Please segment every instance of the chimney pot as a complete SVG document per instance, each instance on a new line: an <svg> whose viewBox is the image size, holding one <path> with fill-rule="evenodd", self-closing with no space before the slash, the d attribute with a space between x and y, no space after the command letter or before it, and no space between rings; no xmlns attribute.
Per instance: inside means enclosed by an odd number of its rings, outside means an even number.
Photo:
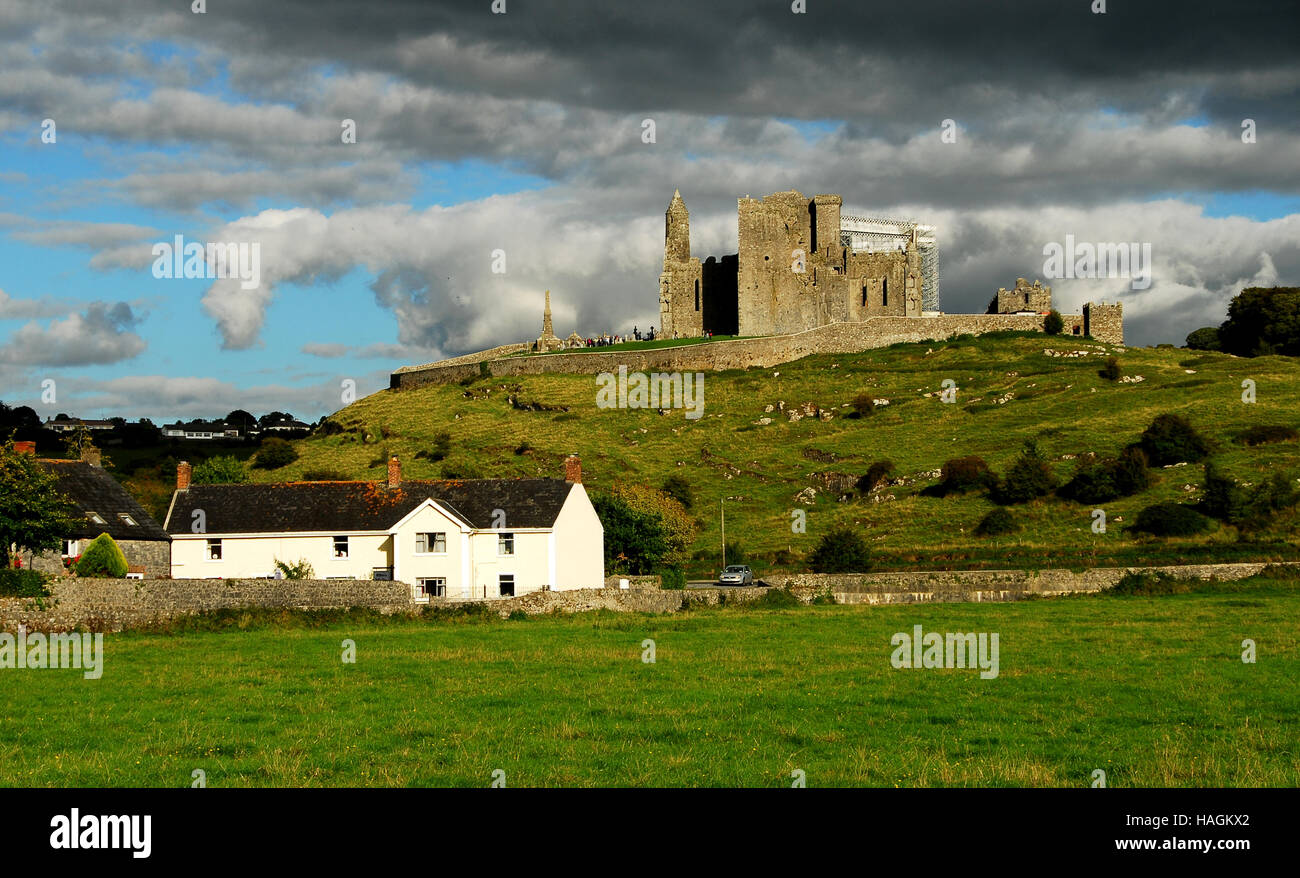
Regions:
<svg viewBox="0 0 1300 878"><path fill-rule="evenodd" d="M388 465L388 487L391 489L396 489L400 486L401 480L401 465L398 456L391 456Z"/></svg>
<svg viewBox="0 0 1300 878"><path fill-rule="evenodd" d="M34 455L36 446L34 441L15 441L13 444L16 453Z"/></svg>
<svg viewBox="0 0 1300 878"><path fill-rule="evenodd" d="M190 485L192 468L188 462L182 461L177 464L177 470L176 491L186 491Z"/></svg>
<svg viewBox="0 0 1300 878"><path fill-rule="evenodd" d="M580 459L576 454L571 454L566 458L565 465L565 480L574 483L582 483L582 473Z"/></svg>

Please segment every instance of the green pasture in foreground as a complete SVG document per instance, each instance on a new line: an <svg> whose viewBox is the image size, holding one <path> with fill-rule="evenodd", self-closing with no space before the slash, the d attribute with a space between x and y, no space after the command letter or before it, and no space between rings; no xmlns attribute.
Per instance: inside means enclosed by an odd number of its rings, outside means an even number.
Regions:
<svg viewBox="0 0 1300 878"><path fill-rule="evenodd" d="M1300 786L1295 718L1300 711L1300 590L1296 582L1259 578L1160 598L1094 596L996 604L804 607L790 610L719 608L666 616L595 614L488 621L486 617L387 619L363 614L291 615L279 621L227 613L228 629L107 635L103 677L91 682L75 670L0 670L6 708L0 716L0 784L24 786L187 786L199 768L210 786L487 786L500 768L509 786L789 786L793 770L805 771L808 786L1088 786L1094 769L1104 769L1110 786ZM890 663L890 636L919 624L927 631L999 633L999 676L983 680L975 670L895 670ZM1241 642L1256 641L1258 662L1243 664ZM356 664L341 662L345 638L356 641ZM656 662L644 664L642 642L655 641Z"/></svg>

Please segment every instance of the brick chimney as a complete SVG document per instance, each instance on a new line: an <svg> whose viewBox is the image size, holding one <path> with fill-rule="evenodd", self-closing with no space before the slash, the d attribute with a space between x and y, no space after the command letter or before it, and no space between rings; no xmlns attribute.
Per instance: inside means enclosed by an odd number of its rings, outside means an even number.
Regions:
<svg viewBox="0 0 1300 878"><path fill-rule="evenodd" d="M565 480L574 483L582 483L582 473L580 459L576 454L570 454L565 461Z"/></svg>
<svg viewBox="0 0 1300 878"><path fill-rule="evenodd" d="M36 445L35 441L15 441L13 444L15 452L21 454L35 455Z"/></svg>
<svg viewBox="0 0 1300 878"><path fill-rule="evenodd" d="M388 487L391 489L397 489L400 485L402 476L401 471L401 465L398 456L391 456L388 463Z"/></svg>
<svg viewBox="0 0 1300 878"><path fill-rule="evenodd" d="M176 491L186 491L190 485L192 468L188 462L182 461L178 463L177 470Z"/></svg>
<svg viewBox="0 0 1300 878"><path fill-rule="evenodd" d="M93 446L87 445L81 449L81 460L97 468L102 468L102 454L101 450Z"/></svg>

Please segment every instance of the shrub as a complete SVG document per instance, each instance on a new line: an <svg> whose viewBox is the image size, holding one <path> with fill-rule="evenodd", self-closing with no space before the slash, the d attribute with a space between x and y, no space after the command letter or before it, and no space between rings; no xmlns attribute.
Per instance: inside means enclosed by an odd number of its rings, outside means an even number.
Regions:
<svg viewBox="0 0 1300 878"><path fill-rule="evenodd" d="M1034 439L1027 439L1020 455L1007 472L1006 476L998 481L991 491L993 499L1000 504L1013 504L1025 502L1051 493L1057 485L1057 480L1051 466L1042 455Z"/></svg>
<svg viewBox="0 0 1300 878"><path fill-rule="evenodd" d="M1058 335L1064 330L1064 321L1061 315L1053 308L1044 319L1044 332L1049 335Z"/></svg>
<svg viewBox="0 0 1300 878"><path fill-rule="evenodd" d="M996 478L985 461L980 457L974 455L948 460L942 465L940 484L926 488L922 493L928 496L941 496L988 488L994 484Z"/></svg>
<svg viewBox="0 0 1300 878"><path fill-rule="evenodd" d="M81 577L95 577L124 578L128 571L127 561L121 550L109 534L101 533L84 550L74 566L76 574Z"/></svg>
<svg viewBox="0 0 1300 878"><path fill-rule="evenodd" d="M875 408L874 398L871 394L865 393L860 393L855 396L851 402L851 406L853 410L853 416L860 418L870 416L875 413Z"/></svg>
<svg viewBox="0 0 1300 878"><path fill-rule="evenodd" d="M817 573L831 573L862 572L868 569L870 564L868 547L856 532L846 529L836 529L824 535L809 559L810 568Z"/></svg>
<svg viewBox="0 0 1300 878"><path fill-rule="evenodd" d="M1128 529L1138 533L1145 533L1157 536L1186 536L1202 533L1211 529L1213 521L1191 507L1173 502L1165 502L1148 506L1139 512L1135 522Z"/></svg>
<svg viewBox="0 0 1300 878"><path fill-rule="evenodd" d="M271 437L262 441L255 458L254 466L263 469L276 469L281 468L296 461L299 456L297 450L287 441L277 437Z"/></svg>
<svg viewBox="0 0 1300 878"><path fill-rule="evenodd" d="M691 485L683 476L673 475L667 478L661 487L662 491L675 499L686 509L691 509L693 504L693 493Z"/></svg>
<svg viewBox="0 0 1300 878"><path fill-rule="evenodd" d="M317 470L305 470L301 477L303 481L350 481L349 476L339 471L330 469L321 469Z"/></svg>
<svg viewBox="0 0 1300 878"><path fill-rule="evenodd" d="M1218 327L1203 327L1192 332L1187 336L1185 345L1188 349L1212 351L1218 351L1222 350Z"/></svg>
<svg viewBox="0 0 1300 878"><path fill-rule="evenodd" d="M1103 593L1112 595L1151 596L1188 593L1192 590L1187 582L1163 571L1136 571L1125 574L1115 585L1103 590Z"/></svg>
<svg viewBox="0 0 1300 878"><path fill-rule="evenodd" d="M1122 451L1119 457L1081 464L1071 479L1057 491L1059 496L1082 503L1100 503L1135 494L1150 486L1151 478L1145 453L1138 446L1130 446Z"/></svg>
<svg viewBox="0 0 1300 878"><path fill-rule="evenodd" d="M507 617L507 621L525 621L529 618L527 613L521 609L515 609L510 612Z"/></svg>
<svg viewBox="0 0 1300 878"><path fill-rule="evenodd" d="M277 570L283 573L285 579L292 580L301 580L314 578L314 571L312 565L305 559L300 559L296 562L287 562L275 559L274 563Z"/></svg>
<svg viewBox="0 0 1300 878"><path fill-rule="evenodd" d="M341 424L329 418L324 418L312 431L313 437L320 436L329 436L344 433L345 429Z"/></svg>
<svg viewBox="0 0 1300 878"><path fill-rule="evenodd" d="M867 473L858 479L855 486L860 493L867 494L883 482L887 480L894 471L895 465L891 460L882 460L874 463L868 468Z"/></svg>
<svg viewBox="0 0 1300 878"><path fill-rule="evenodd" d="M1171 414L1163 414L1157 416L1143 433L1138 444L1146 454L1152 466L1161 466L1182 462L1198 462L1209 454L1209 444L1183 416Z"/></svg>
<svg viewBox="0 0 1300 878"><path fill-rule="evenodd" d="M661 589L672 590L684 590L686 583L685 572L679 567L664 568L660 571L661 585Z"/></svg>
<svg viewBox="0 0 1300 878"><path fill-rule="evenodd" d="M526 439L518 444L514 450L514 454L518 456L522 456L532 451L532 446Z"/></svg>
<svg viewBox="0 0 1300 878"><path fill-rule="evenodd" d="M1249 446L1253 446L1278 442L1293 441L1300 437L1300 431L1286 425L1258 425L1239 432L1235 438L1236 442Z"/></svg>
<svg viewBox="0 0 1300 878"><path fill-rule="evenodd" d="M442 461L448 456L451 446L451 437L448 432L444 431L435 434L432 449L419 451L414 455L418 459L427 459L434 462Z"/></svg>
<svg viewBox="0 0 1300 878"><path fill-rule="evenodd" d="M211 458L197 464L193 469L192 480L194 484L240 484L248 482L248 474L244 463L235 457L226 455Z"/></svg>
<svg viewBox="0 0 1300 878"><path fill-rule="evenodd" d="M28 569L0 568L0 596L13 597L45 597L50 595L46 586L47 578L43 573Z"/></svg>
<svg viewBox="0 0 1300 878"><path fill-rule="evenodd" d="M760 598L750 604L751 606L764 609L784 609L801 608L804 604L787 588L767 588Z"/></svg>
<svg viewBox="0 0 1300 878"><path fill-rule="evenodd" d="M975 534L983 536L995 536L1013 533L1021 530L1021 525L1006 508L998 507L986 514L976 527Z"/></svg>
<svg viewBox="0 0 1300 878"><path fill-rule="evenodd" d="M1112 356L1107 358L1105 365L1098 372L1098 376L1116 383L1122 375L1122 369L1116 357Z"/></svg>
<svg viewBox="0 0 1300 878"><path fill-rule="evenodd" d="M676 567L685 562L696 532L696 525L678 501L664 493L644 485L616 484L610 492L592 495L592 502L604 528L605 568L610 573L648 574L666 567Z"/></svg>

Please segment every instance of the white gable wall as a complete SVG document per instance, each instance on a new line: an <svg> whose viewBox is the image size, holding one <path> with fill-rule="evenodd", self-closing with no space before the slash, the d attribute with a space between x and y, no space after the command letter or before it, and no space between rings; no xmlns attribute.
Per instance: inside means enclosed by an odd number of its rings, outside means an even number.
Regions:
<svg viewBox="0 0 1300 878"><path fill-rule="evenodd" d="M582 484L575 483L569 493L554 526L554 539L556 546L555 580L554 589L600 588L604 585L604 560L603 527Z"/></svg>

